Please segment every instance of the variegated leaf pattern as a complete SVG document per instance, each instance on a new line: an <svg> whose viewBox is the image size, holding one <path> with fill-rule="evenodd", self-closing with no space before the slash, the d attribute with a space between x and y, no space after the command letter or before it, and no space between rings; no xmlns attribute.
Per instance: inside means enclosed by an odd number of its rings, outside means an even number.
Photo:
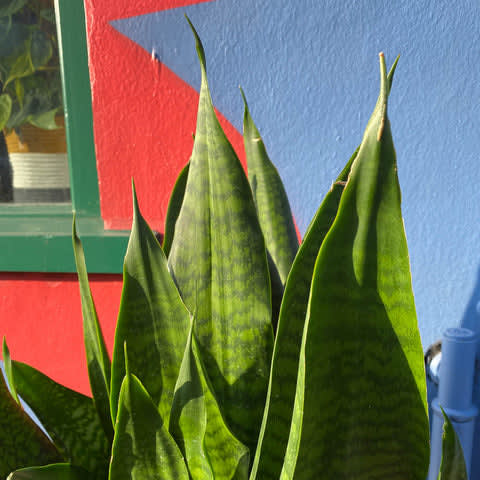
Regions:
<svg viewBox="0 0 480 480"><path fill-rule="evenodd" d="M127 372L121 387L109 475L109 480L189 480L188 471L181 453L175 442L167 430L167 426L159 414L156 406L140 381L135 375Z"/></svg>
<svg viewBox="0 0 480 480"><path fill-rule="evenodd" d="M204 51L199 39L195 33L202 74L202 80L195 138L183 203L175 227L175 234L169 256L169 266L185 303L196 318L195 332L203 360L221 409L229 426L240 441L253 449L257 439L267 387L273 340L271 317L271 298L267 260L263 236L258 221L250 187L242 166L221 128L214 111L207 83Z"/></svg>
<svg viewBox="0 0 480 480"><path fill-rule="evenodd" d="M112 418L116 418L119 392L125 373L124 343L127 342L130 354L130 369L142 382L154 402L158 405L161 416L167 423L176 382L181 363L190 325L189 314L168 271L167 260L155 236L142 216L134 193L134 216L132 229L124 264L124 281L119 314L116 329L112 365L111 404Z"/></svg>
<svg viewBox="0 0 480 480"><path fill-rule="evenodd" d="M282 468L289 435L295 397L301 342L314 266L321 245L336 216L339 202L352 164L357 152L357 150L342 171L321 204L305 235L288 277L281 307L273 355L268 394L262 425L250 479L278 479Z"/></svg>
<svg viewBox="0 0 480 480"><path fill-rule="evenodd" d="M187 163L178 176L171 194L167 210L167 213L165 221L165 229L162 247L166 256L168 257L175 232L175 226L183 201L188 175L189 163Z"/></svg>
<svg viewBox="0 0 480 480"><path fill-rule="evenodd" d="M308 228L289 274L283 298L274 349L268 395L254 463L250 479L278 479L282 468L289 435L294 404L302 335L306 316L311 283L315 262L324 239L337 215L338 206L352 166L358 152L359 146L349 160L325 197ZM390 91L399 57L397 57L390 70L387 78Z"/></svg>
<svg viewBox="0 0 480 480"><path fill-rule="evenodd" d="M380 55L381 87L378 101L368 125L341 199L337 216L321 247L315 266L300 356L300 365L292 426L281 478L298 480L344 478L369 479L425 479L428 470L429 450L425 376L422 351L414 304L408 255L400 204L400 194L395 153L387 114L388 84L384 56Z"/></svg>
<svg viewBox="0 0 480 480"><path fill-rule="evenodd" d="M32 409L46 430L66 462L81 467L94 474L94 478L100 480L105 478L108 471L111 444L104 431L95 406L91 398L81 394L59 384L32 367L20 362L13 362L12 366L15 383L19 394Z"/></svg>
<svg viewBox="0 0 480 480"><path fill-rule="evenodd" d="M249 449L236 439L226 425L203 365L192 331L190 331L180 372L176 387L170 422L170 431L177 442L186 460L191 478L197 480L240 480L248 478L249 458Z"/></svg>

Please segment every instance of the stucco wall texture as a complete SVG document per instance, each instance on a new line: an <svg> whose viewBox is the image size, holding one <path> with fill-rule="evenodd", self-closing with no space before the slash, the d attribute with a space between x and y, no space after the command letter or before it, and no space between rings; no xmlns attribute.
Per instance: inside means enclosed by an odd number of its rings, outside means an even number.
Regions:
<svg viewBox="0 0 480 480"><path fill-rule="evenodd" d="M102 196L102 208L106 217L121 219L129 216L130 205L117 209L119 190L129 199L127 177L135 173L148 214L160 223L163 213L158 197L167 198L175 175L188 158L194 122L199 75L193 40L183 15L187 12L204 42L214 103L230 126L236 148L242 149L236 133L241 130L242 104L237 85L244 87L252 114L285 183L298 227L303 234L329 186L360 141L378 92L378 52L384 51L389 64L400 54L389 106L403 197L403 211L411 258L412 276L422 340L425 347L441 336L445 328L459 324L467 311L471 323L475 321L475 305L480 298L479 255L480 227L480 191L478 187L480 139L478 123L480 111L480 4L476 1L449 1L313 0L271 0L155 1L142 0L132 3L86 0L90 44L95 130ZM134 139L126 134L120 138L131 157L119 165L118 134L105 125L118 114L129 124L136 119L125 112L125 102L119 98L103 100L105 85L119 81L107 60L105 38L116 63L121 63L134 91L137 83L136 109L149 111L148 115L140 113L133 127L138 136ZM168 154L150 155L148 164L138 156L142 142ZM117 146L110 147L106 132Z"/></svg>

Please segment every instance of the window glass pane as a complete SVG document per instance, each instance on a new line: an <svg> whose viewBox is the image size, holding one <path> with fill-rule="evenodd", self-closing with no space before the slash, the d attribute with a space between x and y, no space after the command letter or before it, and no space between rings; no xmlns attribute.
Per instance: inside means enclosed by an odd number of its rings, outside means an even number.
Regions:
<svg viewBox="0 0 480 480"><path fill-rule="evenodd" d="M0 3L0 84L2 91L0 98L0 126L2 130L0 137L0 201L20 203L69 202L70 198L68 165L66 148L58 47L53 0L5 0Z"/></svg>

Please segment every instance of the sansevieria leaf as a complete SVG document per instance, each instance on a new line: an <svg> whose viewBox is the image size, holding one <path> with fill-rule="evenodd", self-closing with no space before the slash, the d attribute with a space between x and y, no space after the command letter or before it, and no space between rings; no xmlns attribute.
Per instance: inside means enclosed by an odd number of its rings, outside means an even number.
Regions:
<svg viewBox="0 0 480 480"><path fill-rule="evenodd" d="M126 374L121 387L112 453L109 476L109 480L189 480L188 471L181 453L170 434L153 401L138 378L129 371L127 359Z"/></svg>
<svg viewBox="0 0 480 480"><path fill-rule="evenodd" d="M207 377L196 342L191 330L189 336L179 376L176 387L170 420L170 431L180 448L186 460L191 478L197 480L235 480L248 479L249 453L247 448L235 438L226 425Z"/></svg>
<svg viewBox="0 0 480 480"><path fill-rule="evenodd" d="M286 280L299 246L297 232L294 224L291 210L287 195L278 171L269 158L265 146L258 130L252 119L243 90L241 91L244 102L244 111L243 134L248 170L248 178L252 191L258 215L259 221L264 237L267 250L271 283L273 325L276 327Z"/></svg>
<svg viewBox="0 0 480 480"><path fill-rule="evenodd" d="M124 264L124 282L115 338L112 365L111 402L112 418L116 418L118 398L125 373L124 342L129 346L131 372L141 380L155 404L159 407L160 413L167 423L175 386L182 360L190 324L189 314L168 271L167 260L157 240L140 212L134 191L134 219Z"/></svg>
<svg viewBox="0 0 480 480"><path fill-rule="evenodd" d="M221 128L213 108L207 82L204 51L196 32L194 32L201 66L202 78L195 140L182 207L175 226L175 233L169 257L169 265L185 304L196 317L195 332L201 354L218 401L228 425L239 440L253 449L257 439L267 387L273 339L269 275L264 240L258 221L250 187L240 162Z"/></svg>
<svg viewBox="0 0 480 480"><path fill-rule="evenodd" d="M12 362L14 381L20 395L32 409L52 439L55 445L65 460L90 472L95 473L98 480L105 478L108 468L110 448L110 443L105 434L96 409L91 398L62 386L32 367L20 362Z"/></svg>
<svg viewBox="0 0 480 480"><path fill-rule="evenodd" d="M244 102L243 134L248 170L248 179L251 186L261 228L265 239L266 247L271 256L283 286L284 285L296 254L299 246L297 234L293 219L289 201L278 171L269 158L265 146L258 130L251 116L243 90L241 91Z"/></svg>
<svg viewBox="0 0 480 480"><path fill-rule="evenodd" d="M30 418L12 397L9 392L1 371L0 372L0 443L1 447L0 452L0 478L4 478L13 471L20 468L32 465L43 465L63 460L54 446L34 422Z"/></svg>
<svg viewBox="0 0 480 480"><path fill-rule="evenodd" d="M273 355L269 388L262 426L250 479L278 479L282 468L289 435L295 396L301 343L314 267L319 250L336 217L340 200L353 163L360 147L358 147L349 160L330 189L316 213L306 232L288 277L281 308ZM389 90L391 89L394 74L398 60L398 56L387 75Z"/></svg>
<svg viewBox="0 0 480 480"><path fill-rule="evenodd" d="M31 467L17 470L8 476L7 480L94 480L94 477L82 468L73 466L69 464L54 464L38 467Z"/></svg>
<svg viewBox="0 0 480 480"><path fill-rule="evenodd" d="M315 265L308 309L303 335L294 412L285 462L281 478L298 480L343 478L368 479L425 479L428 470L429 452L427 407L423 358L414 305L408 255L400 206L401 202L395 154L387 113L388 84L384 58L380 55L381 87L378 101L367 128L342 196L336 218L322 245Z"/></svg>
<svg viewBox="0 0 480 480"><path fill-rule="evenodd" d="M113 439L113 426L111 420L109 398L110 400L110 384L111 366L110 361L99 322L92 294L89 285L84 253L83 246L80 239L77 234L75 219L74 217L72 235L75 260L80 290L83 320L84 341L86 353L89 379L95 405L105 432L111 442Z"/></svg>
<svg viewBox="0 0 480 480"><path fill-rule="evenodd" d="M442 456L438 480L468 480L468 477L463 450L456 432L449 418L442 409L444 419L442 443Z"/></svg>
<svg viewBox="0 0 480 480"><path fill-rule="evenodd" d="M165 229L163 243L162 247L166 256L168 257L173 239L174 235L176 222L182 205L188 176L189 164L188 162L178 176L171 194L168 206L165 222Z"/></svg>
<svg viewBox="0 0 480 480"><path fill-rule="evenodd" d="M254 462L250 479L278 479L282 468L290 430L290 425L294 406L301 342L307 309L311 283L315 262L321 245L336 216L339 203L351 166L356 155L356 151L342 171L323 201L309 227L303 240L288 277L281 307L273 355L268 395Z"/></svg>

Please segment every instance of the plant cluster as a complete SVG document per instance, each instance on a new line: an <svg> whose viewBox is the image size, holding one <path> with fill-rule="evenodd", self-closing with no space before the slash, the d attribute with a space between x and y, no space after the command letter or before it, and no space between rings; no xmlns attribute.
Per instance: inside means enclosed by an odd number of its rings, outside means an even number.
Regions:
<svg viewBox="0 0 480 480"><path fill-rule="evenodd" d="M55 116L63 110L58 47L53 0L7 0L0 3L0 129L17 129L27 123L45 129L56 129Z"/></svg>
<svg viewBox="0 0 480 480"><path fill-rule="evenodd" d="M89 286L82 245L74 227L73 241L81 294L87 362L93 399L63 387L28 365L12 361L4 343L4 358L10 391L0 382L0 478L12 472L8 479L130 479L211 480L426 479L429 460L429 433L424 366L412 291L408 254L401 212L396 160L387 113L387 104L395 65L387 76L384 56L380 56L381 85L378 100L360 145L326 195L299 247L287 197L245 103L244 136L249 175L248 180L215 115L208 87L203 47L195 33L202 75L196 131L192 156L176 183L169 206L162 248L141 214L135 195L133 224L124 264L124 283L111 361L107 353ZM445 433L445 452L439 479L466 479L461 448L447 418ZM17 402L17 393L30 405L49 434L49 439L29 420Z"/></svg>

